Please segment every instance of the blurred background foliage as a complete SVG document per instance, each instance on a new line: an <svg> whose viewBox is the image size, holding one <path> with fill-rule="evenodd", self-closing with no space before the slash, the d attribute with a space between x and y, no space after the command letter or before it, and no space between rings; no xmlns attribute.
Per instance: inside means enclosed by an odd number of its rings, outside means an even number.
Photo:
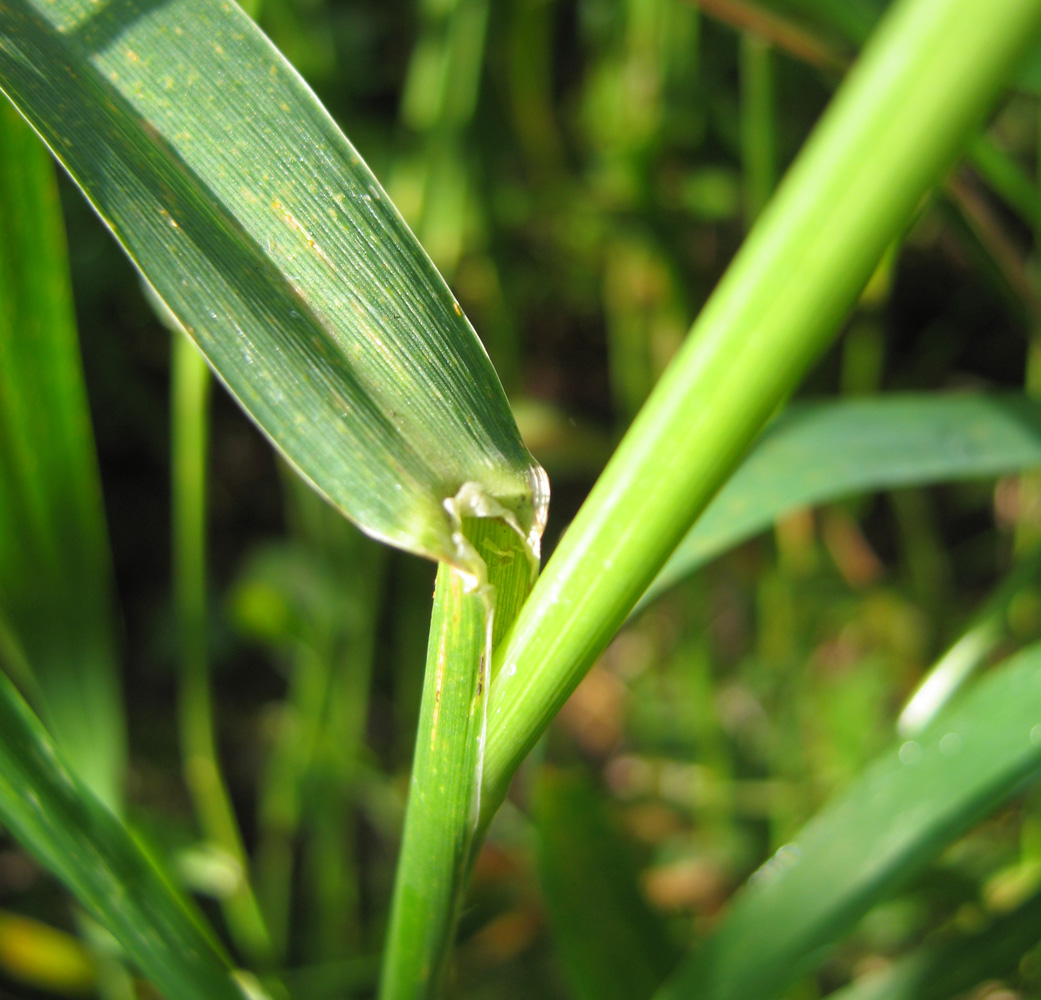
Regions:
<svg viewBox="0 0 1041 1000"><path fill-rule="evenodd" d="M549 552L826 103L883 5L790 0L263 0L255 14L361 151L444 274L487 346L533 453L548 469L554 489L546 547ZM927 668L958 637L1041 529L1041 487L1030 476L869 496L795 513L655 601L620 634L580 687L520 776L477 864L451 980L454 997L608 997L592 942L638 954L611 995L648 997L696 932L710 928L732 892L823 803L896 739L896 717ZM221 758L272 935L271 957L296 997L371 996L387 914L418 705L434 568L367 541L281 471L266 443L221 391L210 399L208 630ZM171 583L170 338L138 288L131 268L70 184L62 182L75 300L118 588L131 758L127 811L214 914L237 880L234 859L200 839L177 757L177 620ZM1041 204L1036 188L1040 73L1030 73L880 268L845 333L803 386L806 397L925 390L1041 388L1041 292L1035 259ZM970 929L1021 900L1041 881L1041 803L1035 788L956 845L908 889L875 909L817 976L790 990L791 1000L818 997L901 955L932 929ZM0 855L0 966L8 996L117 995L103 968L26 918L74 931L78 918L62 891L9 841ZM1027 583L1005 604L994 648L1001 653L1041 634L1041 595ZM1041 954L994 971L993 995L1040 995Z"/></svg>

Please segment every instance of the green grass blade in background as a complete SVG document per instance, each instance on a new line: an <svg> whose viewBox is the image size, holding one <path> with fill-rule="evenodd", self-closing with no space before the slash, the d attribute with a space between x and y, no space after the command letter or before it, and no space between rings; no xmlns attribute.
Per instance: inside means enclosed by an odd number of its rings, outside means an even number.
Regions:
<svg viewBox="0 0 1041 1000"><path fill-rule="evenodd" d="M1041 465L1041 403L1021 395L913 395L908 394L792 406L773 423L687 535L643 596L644 604L719 554L772 525L776 519L796 508L843 498L861 492L999 475Z"/></svg>
<svg viewBox="0 0 1041 1000"><path fill-rule="evenodd" d="M71 298L64 235L53 165L33 133L9 106L0 107L0 491L0 632L7 631L32 673L28 686L38 710L85 782L111 807L119 807L125 761L124 720L114 628L113 589L107 533Z"/></svg>
<svg viewBox="0 0 1041 1000"><path fill-rule="evenodd" d="M966 683L973 673L985 664L999 646L1010 638L1010 628L1017 604L1041 575L1041 546L1037 546L1020 557L1012 569L975 614L964 630L922 677L897 719L897 731L905 737L912 737L925 728Z"/></svg>
<svg viewBox="0 0 1041 1000"><path fill-rule="evenodd" d="M742 32L740 40L741 108L741 143L743 187L743 208L746 224L750 227L768 201L776 185L777 173L777 139L774 55L770 46L754 34Z"/></svg>
<svg viewBox="0 0 1041 1000"><path fill-rule="evenodd" d="M559 544L497 656L498 669L491 700L486 767L486 818L503 798L516 769L768 419L831 340L886 249L901 233L928 189L942 178L1041 29L1041 1L1021 0L983 7L973 0L902 0L889 12L705 306L687 338Z"/></svg>
<svg viewBox="0 0 1041 1000"><path fill-rule="evenodd" d="M675 966L678 955L661 915L650 908L639 889L636 866L623 839L612 825L592 784L581 776L545 769L537 777L532 813L538 830L540 879L557 953L573 1000L648 1000Z"/></svg>
<svg viewBox="0 0 1041 1000"><path fill-rule="evenodd" d="M1009 912L994 917L988 927L971 934L952 934L925 945L876 974L868 974L844 989L829 994L829 1000L943 1000L964 994L979 984L1015 973L1022 957L1037 945L1041 934L1041 894L1037 894Z"/></svg>
<svg viewBox="0 0 1041 1000"><path fill-rule="evenodd" d="M284 955L291 939L305 962L318 963L362 950L364 868L357 859L362 825L354 808L362 795L366 730L388 551L364 536L289 471L283 478L292 538L256 551L234 588L233 604L239 627L272 647L274 654L288 661L289 685L286 699L273 714L272 741L259 790L255 882L278 956ZM310 900L306 907L299 907L300 897Z"/></svg>
<svg viewBox="0 0 1041 1000"><path fill-rule="evenodd" d="M220 766L210 677L207 587L207 555L206 532L210 372L195 345L182 332L173 332L171 372L171 468L173 531L172 546L175 605L178 631L179 677L178 721L183 771L202 836L226 855L235 874L233 885L220 900L229 931L242 952L258 963L270 965L271 941L251 885L249 861L229 793Z"/></svg>
<svg viewBox="0 0 1041 1000"><path fill-rule="evenodd" d="M295 71L237 6L215 0L120 0L89 6L76 0L12 0L0 6L0 86L37 129L240 403L301 474L368 533L398 547L479 572L457 524L461 517L505 512L535 544L545 516L546 480L521 443L498 378L460 307L366 166Z"/></svg>
<svg viewBox="0 0 1041 1000"><path fill-rule="evenodd" d="M8 681L0 673L0 821L45 867L58 876L96 919L117 939L129 958L168 1000L244 1000L245 992L212 938L181 896L176 893L110 811L100 804L68 770L57 748Z"/></svg>
<svg viewBox="0 0 1041 1000"><path fill-rule="evenodd" d="M1041 771L1041 645L1031 646L980 682L913 741L904 742L873 765L758 872L716 932L692 956L657 998L666 1000L766 1000L810 967L874 904L985 815L1002 803Z"/></svg>

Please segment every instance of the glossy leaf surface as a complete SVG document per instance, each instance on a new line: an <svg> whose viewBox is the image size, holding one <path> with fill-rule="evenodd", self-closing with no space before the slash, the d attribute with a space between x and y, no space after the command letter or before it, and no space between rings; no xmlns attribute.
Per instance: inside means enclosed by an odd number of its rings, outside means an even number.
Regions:
<svg viewBox="0 0 1041 1000"><path fill-rule="evenodd" d="M294 70L238 6L218 0L112 0L106 2L7 0L0 7L0 86L41 134L242 406L303 476L369 534L407 550L477 571L457 523L463 515L508 514L534 544L545 516L546 480L523 446L491 363L454 298L365 164Z"/></svg>

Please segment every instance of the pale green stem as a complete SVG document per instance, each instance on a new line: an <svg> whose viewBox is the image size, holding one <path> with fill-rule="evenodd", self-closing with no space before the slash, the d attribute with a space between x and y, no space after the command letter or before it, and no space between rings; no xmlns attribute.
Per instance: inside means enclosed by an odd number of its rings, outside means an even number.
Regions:
<svg viewBox="0 0 1041 1000"><path fill-rule="evenodd" d="M914 0L895 5L853 70L693 328L687 342L655 390L564 537L496 657L498 669L491 697L483 808L486 821L503 798L513 773L765 422L833 337L889 242L898 235L924 194L940 179L1036 36L1041 20L1041 1L1027 0L981 5L975 0Z"/></svg>

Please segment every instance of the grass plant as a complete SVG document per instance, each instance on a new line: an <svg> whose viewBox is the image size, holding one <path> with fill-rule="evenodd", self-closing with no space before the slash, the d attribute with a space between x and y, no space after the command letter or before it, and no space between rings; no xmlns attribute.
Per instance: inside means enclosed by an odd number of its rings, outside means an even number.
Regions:
<svg viewBox="0 0 1041 1000"><path fill-rule="evenodd" d="M1033 234L1041 205L1019 157L1037 154L1037 96L1015 98L987 129L1009 88L1037 92L1041 0L901 0L847 5L630 0L620 5L418 3L397 114L401 148L372 158L398 205L255 18L330 96L337 78L324 34L360 59L355 97L380 76L340 18L376 31L381 21L365 8L271 0L249 13L224 0L0 0L0 87L27 122L0 108L0 823L73 897L67 937L0 920L0 975L60 993L9 945L74 953L79 983L104 1000L126 1000L134 974L172 1000L530 995L671 1000L949 995L1001 975L1030 995L1041 979L1032 949L1041 863L1041 698L1030 482L1013 476L1041 465L1041 405L1030 391L934 393L946 332L934 335L907 383L884 332L883 304L897 301L902 248L939 231L985 278L991 299L1035 336L1038 289L1005 210ZM53 169L31 125L129 257L170 336L172 600L181 774L190 809L157 801L135 768L148 717L142 700L123 704L109 546L84 384L102 384L79 359ZM207 365L279 456L284 535L250 542L229 573L218 526L238 457L222 430L255 440L211 392ZM955 561L925 487L1001 477L985 544L1015 533L1020 558L949 616ZM561 354L551 378L608 395L618 424L582 427L558 407L511 409L502 385L521 393L531 325ZM884 592L866 495L889 489L903 592ZM571 16L585 75L567 117L558 110L553 41ZM548 521L548 479L531 446L569 497L599 453L612 454L563 527ZM562 278L527 280L509 244L524 237L572 263ZM757 573L708 565L772 526L777 557ZM589 370L557 299L597 313L599 362ZM221 671L260 648L281 673L235 684ZM792 139L784 91L828 105ZM829 382L853 398L788 403L804 379ZM505 858L541 883L536 895L521 872L507 905L495 864ZM737 252L691 250L690 226ZM717 102L708 96L719 73L740 83ZM460 301L488 325L486 352ZM860 315L840 349L832 346L860 301ZM512 155L500 190L485 175ZM490 955L513 971L496 982ZM128 628L126 659L142 658ZM98 335L82 309L85 342Z"/></svg>

